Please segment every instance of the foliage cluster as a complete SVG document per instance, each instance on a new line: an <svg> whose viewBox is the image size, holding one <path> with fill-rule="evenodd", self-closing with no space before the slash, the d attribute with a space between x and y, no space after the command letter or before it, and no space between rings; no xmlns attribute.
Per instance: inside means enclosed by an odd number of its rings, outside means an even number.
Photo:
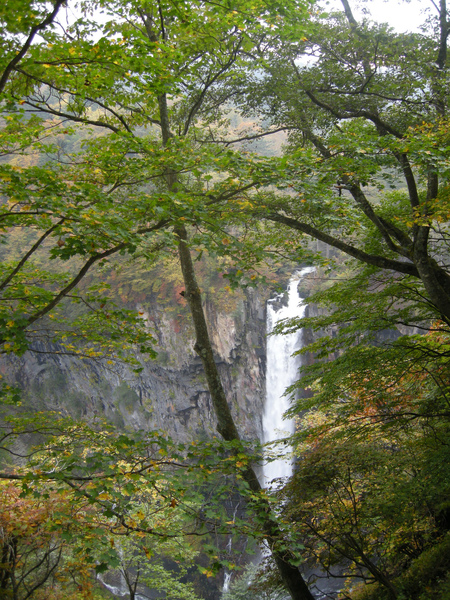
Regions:
<svg viewBox="0 0 450 600"><path fill-rule="evenodd" d="M230 515L229 508L239 496L251 498L242 476L250 461L259 459L253 447L214 440L185 446L172 442L164 432L125 434L100 421L91 427L56 414L38 413L30 417L8 417L2 426L2 448L17 458L19 454L16 441L31 435L42 440L40 446L22 456L28 462L21 468L16 467L2 484L1 525L3 562L0 566L1 592L15 600L24 600L29 597L62 598L73 592L74 598L95 598L94 573L103 574L109 569L122 574L131 595L143 590L158 590L168 598L197 600L198 595L186 578L188 570L196 569L196 558L199 552L206 553L207 566L201 568L202 576L197 584L202 589L202 578L214 577L221 568L234 569L240 558L223 552L211 541L226 535L259 537L253 522L246 517L243 507Z"/></svg>

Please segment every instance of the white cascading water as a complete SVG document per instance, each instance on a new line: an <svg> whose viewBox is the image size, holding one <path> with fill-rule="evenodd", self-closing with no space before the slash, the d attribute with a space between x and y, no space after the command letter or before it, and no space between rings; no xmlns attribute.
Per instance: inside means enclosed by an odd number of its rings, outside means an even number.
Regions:
<svg viewBox="0 0 450 600"><path fill-rule="evenodd" d="M122 573L116 573L115 576L117 585L106 583L101 575L97 575L97 578L106 589L112 594L113 598L129 598L130 594L129 589L126 583L125 578ZM145 595L137 594L135 596L136 600L148 600L149 596Z"/></svg>
<svg viewBox="0 0 450 600"><path fill-rule="evenodd" d="M263 419L263 443L267 443L287 436L293 433L295 425L294 420L284 420L283 415L289 407L289 398L284 396L285 390L299 378L299 371L300 361L298 357L293 357L292 354L301 347L301 332L296 332L288 335L268 335L267 342L266 395L266 401ZM303 316L306 308L298 294L298 284L305 275L314 271L314 267L307 267L295 273L291 279L287 290L288 298L287 306L280 305L279 300L283 297L283 293L267 302L267 333L270 334L274 328L281 320ZM263 468L263 477L262 486L267 487L274 478L282 478L289 477L292 473L292 460L285 458L266 463Z"/></svg>
<svg viewBox="0 0 450 600"><path fill-rule="evenodd" d="M232 575L232 573L227 571L224 574L224 584L223 582L222 592L224 595L228 593L230 587L230 583Z"/></svg>

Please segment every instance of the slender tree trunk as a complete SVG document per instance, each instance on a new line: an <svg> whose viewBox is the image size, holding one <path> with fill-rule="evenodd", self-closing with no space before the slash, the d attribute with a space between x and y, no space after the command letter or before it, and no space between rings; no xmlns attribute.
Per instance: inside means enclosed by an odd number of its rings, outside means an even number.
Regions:
<svg viewBox="0 0 450 600"><path fill-rule="evenodd" d="M196 279L195 271L188 243L187 229L181 224L174 227L174 232L178 237L178 250L185 288L185 296L189 305L195 330L196 340L194 348L202 360L212 401L218 422L217 430L226 441L240 440L240 437L232 416L215 361L202 304L201 292ZM280 551L277 547L284 537L276 521L273 517L271 508L268 502L260 498L252 505L262 519L262 528L283 582L293 600L314 600L300 572L294 563L295 558L292 551L284 549ZM170 127L169 115L166 95L162 94L158 99L163 147L173 137ZM249 466L243 473L243 477L252 492L258 493L262 490L253 468ZM178 177L176 172L168 168L165 174L166 182L169 190L176 191ZM148 17L143 15L145 25L150 39L155 37ZM289 544L280 544L286 549Z"/></svg>
<svg viewBox="0 0 450 600"><path fill-rule="evenodd" d="M218 431L226 441L240 440L240 437L231 413L214 358L211 344L201 300L201 293L197 282L192 259L187 241L187 233L185 227L177 227L175 231L179 239L178 249L185 286L185 296L189 304L195 329L196 341L194 348L202 360L212 401L218 422L217 427ZM262 529L270 548L272 549L272 555L283 581L293 600L313 600L313 597L297 567L293 564L294 556L290 550L277 550L277 542L282 541L283 535L272 515L271 509L267 501L260 499L251 507L257 510L259 515L262 519ZM252 492L259 493L262 489L253 468L249 466L243 473L243 477Z"/></svg>

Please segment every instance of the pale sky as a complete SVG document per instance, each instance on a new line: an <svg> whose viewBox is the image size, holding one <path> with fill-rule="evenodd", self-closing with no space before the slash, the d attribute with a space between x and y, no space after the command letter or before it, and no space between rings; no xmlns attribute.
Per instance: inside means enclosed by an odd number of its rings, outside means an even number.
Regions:
<svg viewBox="0 0 450 600"><path fill-rule="evenodd" d="M381 22L387 22L393 27L400 32L413 31L417 31L418 27L424 20L423 9L431 9L437 16L437 10L433 7L432 0L349 0L352 10L357 18L361 15L363 9L368 9L374 20ZM339 0L331 0L329 5L343 7Z"/></svg>
<svg viewBox="0 0 450 600"><path fill-rule="evenodd" d="M424 16L423 12L424 8L429 8L435 11L430 0L411 0L410 2L391 0L384 1L382 0L371 0L366 3L375 20L388 22L399 31L415 31L424 20Z"/></svg>
<svg viewBox="0 0 450 600"><path fill-rule="evenodd" d="M434 0L349 0L350 5L354 13L356 18L361 17L363 9L368 9L375 20L381 22L387 22L397 30L402 32L409 31L417 31L418 27L424 20L423 9L431 9L436 16L437 12L433 5ZM343 9L340 0L318 0L322 6L327 5L334 8ZM67 17L69 21L78 14L73 1L70 1L66 10ZM105 18L98 15L101 22Z"/></svg>

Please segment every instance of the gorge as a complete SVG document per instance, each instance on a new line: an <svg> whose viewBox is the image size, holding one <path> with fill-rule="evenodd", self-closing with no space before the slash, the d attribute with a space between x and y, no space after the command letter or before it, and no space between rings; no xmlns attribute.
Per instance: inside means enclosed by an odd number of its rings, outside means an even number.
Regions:
<svg viewBox="0 0 450 600"><path fill-rule="evenodd" d="M201 366L192 348L187 319L179 305L176 313L159 304L154 296L141 301L137 308L155 329L159 346L157 360L143 362L143 371L137 376L127 364L108 365L105 361L81 360L65 355L61 348L40 346L38 353L31 353L2 362L2 375L21 387L27 405L34 411L51 410L89 421L105 418L121 430L160 429L181 443L191 439L206 439L215 433L215 421ZM213 302L207 301L205 306L218 364L232 410L242 436L246 439L269 441L268 422L277 430L284 428L281 415L288 406L282 397L285 387L294 381L297 373L297 360L285 362L298 346L298 335L286 336L266 336L276 321L296 315L301 316L297 288L299 280L314 269L307 268L300 271L289 283L288 290L267 303L268 290L248 288L231 303L232 312L219 312ZM122 575L103 578L108 589L118 597L125 597L126 587ZM286 475L282 461L264 466L265 481ZM219 598L222 585L211 581L217 592L210 598ZM225 583L229 585L231 576L225 572ZM270 381L266 382L267 361ZM266 398L267 390L277 390ZM266 355L266 343L270 349Z"/></svg>

